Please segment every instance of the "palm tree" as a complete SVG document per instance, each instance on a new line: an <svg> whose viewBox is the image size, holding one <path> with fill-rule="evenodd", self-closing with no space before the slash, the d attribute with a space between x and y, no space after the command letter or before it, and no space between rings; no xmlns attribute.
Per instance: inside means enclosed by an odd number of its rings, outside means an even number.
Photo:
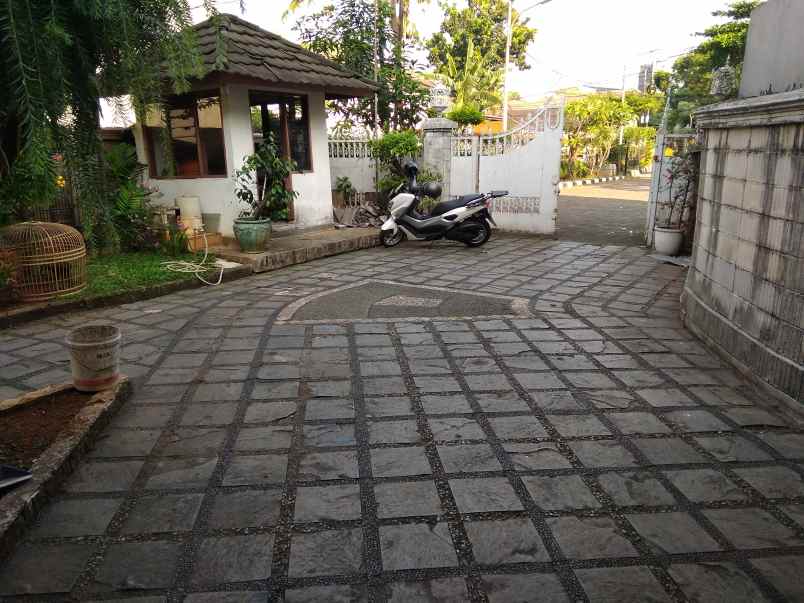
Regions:
<svg viewBox="0 0 804 603"><path fill-rule="evenodd" d="M475 51L473 40L469 37L463 70L458 69L456 58L448 54L447 61L447 74L444 78L446 84L453 92L454 103L455 107L466 107L473 106L481 110L501 102L499 91L502 84L502 73L498 70L490 69L483 58L479 53Z"/></svg>

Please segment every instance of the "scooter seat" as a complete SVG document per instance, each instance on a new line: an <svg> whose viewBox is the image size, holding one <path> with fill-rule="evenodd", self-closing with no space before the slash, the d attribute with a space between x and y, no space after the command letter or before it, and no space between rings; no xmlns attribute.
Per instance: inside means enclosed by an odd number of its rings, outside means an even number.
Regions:
<svg viewBox="0 0 804 603"><path fill-rule="evenodd" d="M441 215L449 211L463 206L470 202L480 198L484 195L476 193L474 194L465 195L446 201L444 201L438 204L431 210L430 215L433 216Z"/></svg>

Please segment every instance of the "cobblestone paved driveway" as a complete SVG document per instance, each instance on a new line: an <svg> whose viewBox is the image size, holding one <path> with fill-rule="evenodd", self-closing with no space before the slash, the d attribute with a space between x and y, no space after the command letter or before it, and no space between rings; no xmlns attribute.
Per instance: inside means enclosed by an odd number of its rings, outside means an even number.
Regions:
<svg viewBox="0 0 804 603"><path fill-rule="evenodd" d="M126 367L138 389L0 572L0 594L25 600L24 593L88 600L177 601L549 601L804 601L804 434L683 330L677 316L683 271L657 263L640 249L497 237L481 251L446 245L367 250L232 283L103 311L43 321L0 334L4 391L63 380L65 352L60 343L68 327L97 319L118 321L124 328Z"/></svg>

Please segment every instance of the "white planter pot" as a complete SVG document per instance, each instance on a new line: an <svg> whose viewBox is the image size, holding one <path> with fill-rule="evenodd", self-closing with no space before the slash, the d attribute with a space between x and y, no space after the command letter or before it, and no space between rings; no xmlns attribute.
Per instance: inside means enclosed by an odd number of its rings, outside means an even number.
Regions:
<svg viewBox="0 0 804 603"><path fill-rule="evenodd" d="M654 227L654 247L657 253L663 255L674 256L678 254L683 238L683 231L679 228L672 228Z"/></svg>

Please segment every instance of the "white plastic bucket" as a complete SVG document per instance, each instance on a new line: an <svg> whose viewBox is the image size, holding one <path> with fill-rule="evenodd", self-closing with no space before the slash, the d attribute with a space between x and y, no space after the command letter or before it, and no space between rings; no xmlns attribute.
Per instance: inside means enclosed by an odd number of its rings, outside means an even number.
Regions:
<svg viewBox="0 0 804 603"><path fill-rule="evenodd" d="M111 387L120 379L119 366L119 356L121 333L117 327L110 325L93 325L76 328L67 335L66 342L70 351L70 361L74 387L81 391L100 391Z"/></svg>
<svg viewBox="0 0 804 603"><path fill-rule="evenodd" d="M175 202L180 211L182 221L186 224L192 219L197 219L200 221L202 217L200 201L199 196L187 195L176 197Z"/></svg>

